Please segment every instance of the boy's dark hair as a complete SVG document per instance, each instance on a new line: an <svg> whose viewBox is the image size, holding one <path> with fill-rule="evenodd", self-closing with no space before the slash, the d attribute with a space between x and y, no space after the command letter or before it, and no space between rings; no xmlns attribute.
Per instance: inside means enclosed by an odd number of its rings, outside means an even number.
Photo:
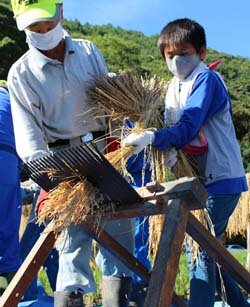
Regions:
<svg viewBox="0 0 250 307"><path fill-rule="evenodd" d="M177 44L188 43L192 44L198 54L202 47L206 47L206 38L204 28L199 24L193 20L186 18L181 19L177 19L167 24L162 30L159 37L158 42L158 46L163 57L165 60L164 50L166 46L175 45Z"/></svg>

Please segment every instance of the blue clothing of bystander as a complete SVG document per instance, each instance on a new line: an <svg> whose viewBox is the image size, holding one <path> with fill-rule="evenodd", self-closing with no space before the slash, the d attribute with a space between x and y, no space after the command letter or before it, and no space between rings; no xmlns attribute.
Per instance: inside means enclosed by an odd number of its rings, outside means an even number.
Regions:
<svg viewBox="0 0 250 307"><path fill-rule="evenodd" d="M144 265L149 269L151 265L148 256L149 223L149 217L137 217L135 220L135 245L134 254L137 259ZM143 186L150 182L152 173L150 163L145 163L145 151L141 151L138 155L134 155L128 159L126 167L127 171L128 171L134 180L130 179L132 185L135 188ZM134 274L133 277L133 284L139 284L143 281L140 277ZM130 121L126 120L125 125L130 128L134 128L134 123Z"/></svg>
<svg viewBox="0 0 250 307"><path fill-rule="evenodd" d="M17 270L20 264L19 251L19 229L21 213L21 195L20 182L19 178L21 161L15 152L15 141L13 129L11 110L8 91L4 88L0 88L0 174L2 174L0 177L0 225L0 274L4 273L13 272Z"/></svg>
<svg viewBox="0 0 250 307"><path fill-rule="evenodd" d="M134 256L145 266L149 269L151 268L151 264L148 257L149 253L149 246L148 242L149 238L149 217L142 217L144 216L135 218L135 241ZM150 182L151 176L150 163L145 163L144 151L137 155L130 158L127 163L126 168L127 170L133 178L133 187L135 188L143 186ZM143 280L139 275L133 274L132 292L131 297L132 301L135 301L136 306L140 307L144 306L145 299L146 297L147 281Z"/></svg>
<svg viewBox="0 0 250 307"><path fill-rule="evenodd" d="M35 211L35 207L40 190L38 186L33 192L33 199L32 208L29 217L28 223L25 230L20 242L20 256L23 262L36 242L45 227L44 225L38 225L36 222ZM43 265L44 268L47 274L48 279L52 290L55 291L56 287L56 281L58 270L58 252L54 247ZM22 298L22 302L27 301L39 300L39 290L37 282L37 275L35 277Z"/></svg>

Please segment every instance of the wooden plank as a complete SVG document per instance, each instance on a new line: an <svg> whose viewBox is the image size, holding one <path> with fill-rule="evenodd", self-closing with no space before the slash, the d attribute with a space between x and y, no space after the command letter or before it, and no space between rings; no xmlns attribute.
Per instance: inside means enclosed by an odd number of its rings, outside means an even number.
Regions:
<svg viewBox="0 0 250 307"><path fill-rule="evenodd" d="M180 220L175 234L175 238L172 244L170 252L170 257L166 272L161 295L160 303L160 307L170 306L171 304L175 283L179 265L179 261L181 253L184 237L185 235L188 216L188 211L185 205L180 205ZM182 302L178 302L179 305Z"/></svg>
<svg viewBox="0 0 250 307"><path fill-rule="evenodd" d="M187 226L187 232L194 240L198 242L201 247L206 250L208 254L228 272L249 294L250 292L250 274L227 250L218 240L214 238L212 234L190 213L189 214Z"/></svg>
<svg viewBox="0 0 250 307"><path fill-rule="evenodd" d="M56 240L54 233L48 231L48 226L46 231L42 233L30 252L13 278L7 288L4 292L0 299L0 307L15 307L21 299L27 288L48 256L50 252L53 247Z"/></svg>
<svg viewBox="0 0 250 307"><path fill-rule="evenodd" d="M168 208L165 219L156 257L149 284L146 300L144 306L147 307L168 307L171 305L177 271L181 249L184 237L188 215L188 209L186 208L181 200L175 200Z"/></svg>
<svg viewBox="0 0 250 307"><path fill-rule="evenodd" d="M105 213L105 214L102 218L102 220L114 220L126 218L133 218L143 216L149 216L165 214L167 210L168 204L168 202L170 203L174 200L170 200L170 201L165 202L164 204L159 205L153 202L154 201L134 204L125 207L121 206L114 211L113 212ZM88 219L93 221L95 220L95 216L89 216Z"/></svg>
<svg viewBox="0 0 250 307"><path fill-rule="evenodd" d="M96 241L107 249L111 253L115 256L126 265L130 269L144 280L149 283L151 274L149 269L139 261L125 248L119 243L115 240L106 232L102 228L96 229L93 225L93 223L84 223L80 224ZM187 307L183 299L174 293L173 296L173 301L176 307Z"/></svg>
<svg viewBox="0 0 250 307"><path fill-rule="evenodd" d="M145 202L133 204L122 206L117 207L115 211L107 213L101 218L104 220L112 220L126 218L132 218L140 216L149 216L161 214L165 214L168 206L168 202L175 199L181 199L185 200L186 205L189 210L201 209L204 208L207 195L203 187L200 183L198 179L194 178L189 178L185 177L171 182L161 184L161 185L156 188L161 192L152 192L155 190L150 187L150 191L145 187L140 188L136 189L140 196ZM95 216L89 216L88 219L93 221L95 220Z"/></svg>
<svg viewBox="0 0 250 307"><path fill-rule="evenodd" d="M162 198L164 203L168 199L175 199L177 198L182 199L185 197L186 202L186 206L188 206L189 210L193 210L200 209L204 208L205 204L205 200L207 199L207 194L204 188L197 178L192 178L184 177L170 182L162 183L161 185L163 189L158 192L151 192L145 187L140 188L136 189L136 191L144 201L156 200L160 202Z"/></svg>

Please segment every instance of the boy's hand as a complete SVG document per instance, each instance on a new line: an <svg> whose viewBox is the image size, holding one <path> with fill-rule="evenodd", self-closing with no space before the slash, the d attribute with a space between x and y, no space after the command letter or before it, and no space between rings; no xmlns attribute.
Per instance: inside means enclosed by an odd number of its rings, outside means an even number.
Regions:
<svg viewBox="0 0 250 307"><path fill-rule="evenodd" d="M132 153L136 154L140 153L143 149L154 142L154 132L150 131L146 131L140 134L132 133L126 137L123 141L123 146L133 146L134 148L134 152Z"/></svg>

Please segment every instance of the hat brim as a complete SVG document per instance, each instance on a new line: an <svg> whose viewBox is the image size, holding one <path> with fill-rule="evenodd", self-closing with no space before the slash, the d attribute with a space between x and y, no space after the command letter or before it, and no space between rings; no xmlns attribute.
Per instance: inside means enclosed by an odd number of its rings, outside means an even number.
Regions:
<svg viewBox="0 0 250 307"><path fill-rule="evenodd" d="M41 22L54 21L59 20L60 16L60 6L58 5L53 6L55 7L45 8L33 8L25 13L18 16L16 16L16 21L18 29L22 31L23 30L35 23Z"/></svg>

